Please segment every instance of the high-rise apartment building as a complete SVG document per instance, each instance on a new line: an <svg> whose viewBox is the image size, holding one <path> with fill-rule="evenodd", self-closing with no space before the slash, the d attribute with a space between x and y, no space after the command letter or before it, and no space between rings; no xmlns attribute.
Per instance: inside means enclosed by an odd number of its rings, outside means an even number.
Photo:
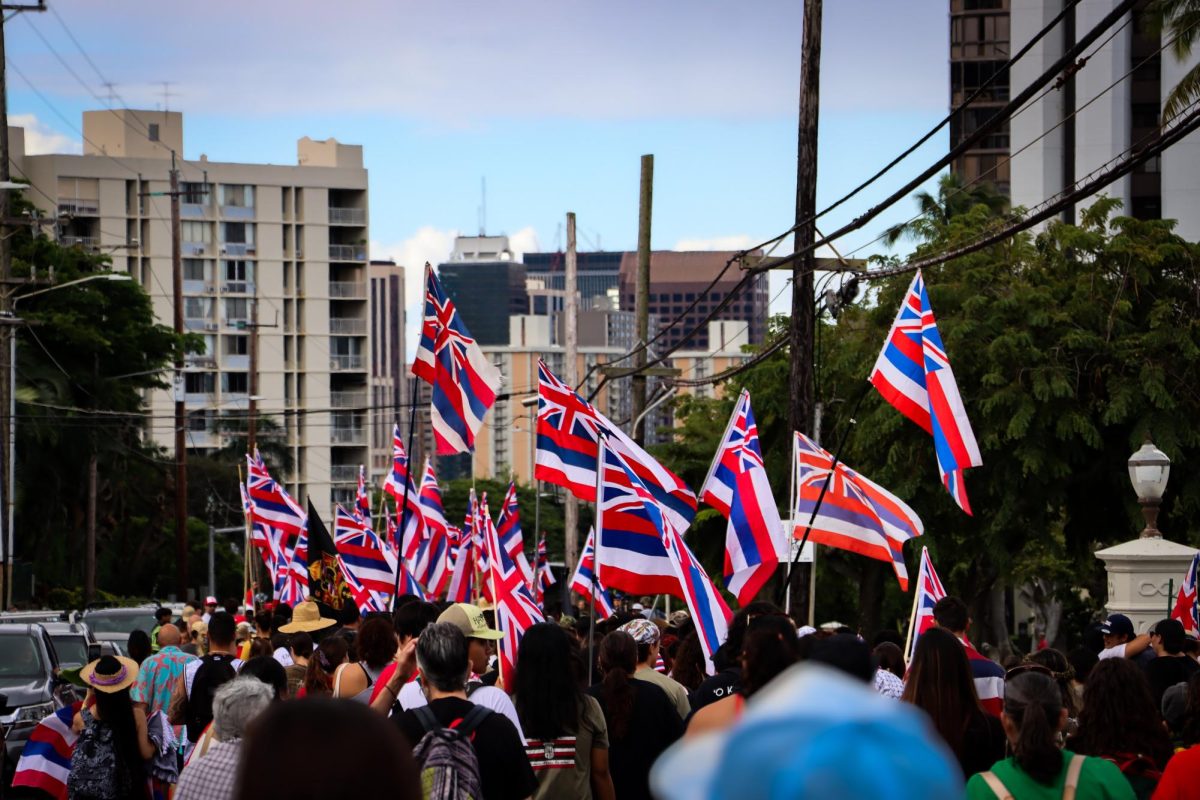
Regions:
<svg viewBox="0 0 1200 800"><path fill-rule="evenodd" d="M369 262L370 298L371 383L370 412L372 416L370 477L377 478L386 474L392 467L392 430L396 423L406 423L409 412L410 392L407 381L409 377L405 369L405 268L390 260ZM375 485L382 485L382 480L375 480Z"/></svg>
<svg viewBox="0 0 1200 800"><path fill-rule="evenodd" d="M955 109L990 80L994 79L987 89L960 114L955 115L950 124L950 146L955 148L1009 101L1009 74L1000 69L1011 55L1009 0L950 0L950 106ZM1006 195L1009 191L1010 173L1008 160L1009 146L1008 121L954 161L950 168L967 182L986 180Z"/></svg>
<svg viewBox="0 0 1200 800"><path fill-rule="evenodd" d="M618 251L577 252L577 289L580 295L580 309L614 308L618 305L620 268L625 253ZM537 295L539 291L547 290L561 292L565 286L565 253L559 251L549 252L525 253L522 258L525 268L530 297L530 314L544 314L562 309L562 298L555 296L544 297ZM632 307L624 310L632 311Z"/></svg>
<svg viewBox="0 0 1200 800"><path fill-rule="evenodd" d="M352 498L358 465L369 463L371 389L371 300L368 291L368 184L360 147L302 137L297 144L297 165L286 166L179 160L185 329L203 337L205 351L188 355L181 384L188 414L188 448L203 452L223 446L221 415L246 413L252 368L258 373L258 414L279 424L276 435L264 424L260 436L281 435L292 454L296 469L285 480L297 498L311 497L318 510L330 509L331 500ZM169 322L173 316L169 175L173 154L183 155L183 116L177 112L117 109L83 113L84 154L27 155L14 148L13 166L37 188L27 195L49 215L68 215L60 229L63 242L112 255L114 269L130 272L150 294L158 319ZM169 391L156 391L148 398L153 420L147 434L169 448L173 443L174 395ZM251 366L249 340L257 316L258 364Z"/></svg>

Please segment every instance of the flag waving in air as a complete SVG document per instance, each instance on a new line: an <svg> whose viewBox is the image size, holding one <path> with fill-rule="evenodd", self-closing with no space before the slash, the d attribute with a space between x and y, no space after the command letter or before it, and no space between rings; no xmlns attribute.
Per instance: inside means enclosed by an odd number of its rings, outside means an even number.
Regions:
<svg viewBox="0 0 1200 800"><path fill-rule="evenodd" d="M399 530L394 533L395 538L391 543L392 547L406 559L413 559L420 544L423 532L423 519L420 508L418 493L410 469L410 461L401 438L399 424L393 424L393 461L392 468L384 482L383 491L394 498L397 522L403 525L403 530Z"/></svg>
<svg viewBox="0 0 1200 800"><path fill-rule="evenodd" d="M487 412L494 404L502 379L500 372L489 360L469 333L453 303L446 294L432 267L426 263L426 293L424 321L411 373L432 386L431 418L438 454L452 454L472 451L475 436Z"/></svg>
<svg viewBox="0 0 1200 800"><path fill-rule="evenodd" d="M929 557L927 548L923 547L920 562L913 608L909 629L909 645L905 651L905 661L910 664L919 638L926 630L935 626L933 609L937 602L947 595Z"/></svg>
<svg viewBox="0 0 1200 800"><path fill-rule="evenodd" d="M886 401L932 436L940 475L947 490L964 511L971 514L963 473L965 469L982 465L982 458L937 327L922 274L919 270L915 276L871 373L870 380Z"/></svg>
<svg viewBox="0 0 1200 800"><path fill-rule="evenodd" d="M513 560L528 585L532 586L534 576L524 551L523 533L520 524L519 506L514 483L511 479L503 501L501 513L496 526L501 545Z"/></svg>
<svg viewBox="0 0 1200 800"><path fill-rule="evenodd" d="M922 534L923 524L915 512L896 496L840 462L833 468L833 456L803 434L796 432L794 442L796 484L794 537L801 538L819 501L820 505L812 524L810 539L817 543L846 550L871 558L891 562L902 590L907 591L908 575L903 553L903 543ZM822 499L822 488L832 477L832 481Z"/></svg>
<svg viewBox="0 0 1200 800"><path fill-rule="evenodd" d="M12 781L12 787L27 787L39 790L58 800L66 800L68 793L67 783L71 770L71 762L78 735L73 727L73 717L81 709L83 703L77 702L71 705L67 705L42 719L29 734L21 756L16 765Z"/></svg>
<svg viewBox="0 0 1200 800"><path fill-rule="evenodd" d="M534 599L540 607L544 607L545 591L556 582L549 563L548 550L544 533L537 543L535 562L535 576L533 584Z"/></svg>
<svg viewBox="0 0 1200 800"><path fill-rule="evenodd" d="M442 496L433 467L427 456L419 496L419 502L424 524L424 535L422 545L418 552L415 572L419 580L426 586L431 597L442 596L450 577L450 540L449 527L444 515Z"/></svg>
<svg viewBox="0 0 1200 800"><path fill-rule="evenodd" d="M480 514L485 533L485 546L488 553L490 568L488 578L493 598L496 623L503 636L498 643L501 682L506 689L514 688L515 668L519 646L525 632L535 624L544 621L544 615L532 597L524 576L501 542L496 528L492 521L484 499Z"/></svg>
<svg viewBox="0 0 1200 800"><path fill-rule="evenodd" d="M702 490L701 499L722 513L728 520L725 547L724 575L726 588L736 596L740 605L748 604L772 575L779 562L779 553L787 553L785 532L768 480L748 391L742 390Z"/></svg>
<svg viewBox="0 0 1200 800"><path fill-rule="evenodd" d="M1175 605L1170 614L1170 618L1179 620L1183 626L1185 633L1195 635L1200 629L1200 603L1198 603L1197 580L1197 572L1200 567L1200 551L1194 557L1178 591Z"/></svg>
<svg viewBox="0 0 1200 800"><path fill-rule="evenodd" d="M372 523L371 505L370 494L367 488L367 480L364 465L360 465L356 492L355 505L355 513L360 516L368 527L371 527Z"/></svg>
<svg viewBox="0 0 1200 800"><path fill-rule="evenodd" d="M590 530L574 574L571 579L570 586L571 590L586 597L594 598L596 612L599 619L607 619L615 613L613 604L610 594L595 575L595 528Z"/></svg>

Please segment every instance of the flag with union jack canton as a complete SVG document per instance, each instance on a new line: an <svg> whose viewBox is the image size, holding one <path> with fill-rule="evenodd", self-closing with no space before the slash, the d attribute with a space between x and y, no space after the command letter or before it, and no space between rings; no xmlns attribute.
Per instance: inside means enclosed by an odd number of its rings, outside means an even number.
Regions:
<svg viewBox="0 0 1200 800"><path fill-rule="evenodd" d="M544 607L545 591L556 582L556 581L549 563L548 549L544 533L539 539L536 550L535 563L535 576L533 584L534 599L540 607Z"/></svg>
<svg viewBox="0 0 1200 800"><path fill-rule="evenodd" d="M913 611L910 626L910 644L905 655L906 662L910 664L920 635L936 624L933 615L933 609L937 602L947 595L929 557L927 548L923 546L917 580Z"/></svg>
<svg viewBox="0 0 1200 800"><path fill-rule="evenodd" d="M822 499L820 490L830 480L833 456L803 434L795 431L794 452L797 495L794 500L794 537L801 538L820 498L821 504L812 525L810 541L892 563L902 591L907 591L908 575L903 552L903 543L923 534L923 525L916 513L899 498L842 463L837 463L832 482Z"/></svg>
<svg viewBox="0 0 1200 800"><path fill-rule="evenodd" d="M277 580L278 587L276 593L276 598L281 602L292 607L309 598L308 545L307 530L301 530L298 539L290 552L286 569L281 572L281 580Z"/></svg>
<svg viewBox="0 0 1200 800"><path fill-rule="evenodd" d="M517 566L528 585L532 587L534 575L524 551L524 543L520 520L519 505L514 483L511 479L503 501L501 513L496 525L497 531L501 544Z"/></svg>
<svg viewBox="0 0 1200 800"><path fill-rule="evenodd" d="M701 499L722 513L728 520L725 545L724 577L726 588L736 596L741 606L751 602L760 589L772 576L779 562L779 554L787 552L785 531L768 480L748 391L742 390L703 487Z"/></svg>
<svg viewBox="0 0 1200 800"><path fill-rule="evenodd" d="M451 603L467 603L472 601L474 576L477 568L477 560L475 542L471 530L471 514L468 509L463 528L459 533L457 549L454 556L452 572L447 589L446 600Z"/></svg>
<svg viewBox="0 0 1200 800"><path fill-rule="evenodd" d="M971 511L965 487L964 469L982 465L982 458L943 344L938 329L922 274L918 270L870 375L870 381L886 401L933 437L938 468L944 486L958 505L967 513Z"/></svg>
<svg viewBox="0 0 1200 800"><path fill-rule="evenodd" d="M606 437L610 448L617 450L668 515L679 530L686 530L696 513L697 503L695 495L679 477L662 465L551 371L545 363L539 360L538 369L539 387L535 478L564 487L586 502L596 502L596 470L600 436Z"/></svg>
<svg viewBox="0 0 1200 800"><path fill-rule="evenodd" d="M355 513L362 518L368 527L372 527L372 518L370 494L367 487L367 479L365 471L365 466L360 464L356 493L355 504Z"/></svg>
<svg viewBox="0 0 1200 800"><path fill-rule="evenodd" d="M444 514L442 496L433 467L427 456L419 496L419 502L423 518L424 534L421 547L417 554L415 575L425 585L430 597L439 597L444 593L451 574L449 530Z"/></svg>
<svg viewBox="0 0 1200 800"><path fill-rule="evenodd" d="M494 403L502 381L501 373L488 359L467 329L453 303L446 294L432 267L426 263L426 293L424 321L411 373L432 386L431 418L438 454L452 454L472 451L475 437L485 415Z"/></svg>
<svg viewBox="0 0 1200 800"><path fill-rule="evenodd" d="M525 632L534 624L544 621L544 615L533 598L523 575L501 542L496 528L492 521L484 499L481 508L481 516L485 532L485 546L488 552L490 567L487 580L492 591L496 624L503 636L498 642L500 677L504 687L510 689L515 686L514 680L518 649Z"/></svg>
<svg viewBox="0 0 1200 800"><path fill-rule="evenodd" d="M418 494L410 469L410 461L403 444L398 423L393 425L393 451L392 468L385 479L383 491L395 499L395 512L398 523L403 525L403 531L393 531L393 539L389 544L406 559L411 560L419 547L422 536L423 523Z"/></svg>
<svg viewBox="0 0 1200 800"><path fill-rule="evenodd" d="M1197 581L1197 572L1200 567L1200 551L1194 557L1178 591L1175 605L1170 614L1170 618L1179 620L1183 626L1185 633L1195 635L1200 629L1200 602L1198 602Z"/></svg>
<svg viewBox="0 0 1200 800"><path fill-rule="evenodd" d="M590 530L575 571L570 583L571 590L586 597L594 598L595 606L598 618L606 619L612 616L615 611L611 595L595 575L595 528Z"/></svg>
<svg viewBox="0 0 1200 800"><path fill-rule="evenodd" d="M400 585L401 594L411 594L424 599L424 591L398 560L393 552L379 538L359 515L347 512L338 504L335 508L334 537L339 563L361 611L387 610L387 601L395 590L396 570L401 568ZM365 603L359 597L360 592L364 594Z"/></svg>

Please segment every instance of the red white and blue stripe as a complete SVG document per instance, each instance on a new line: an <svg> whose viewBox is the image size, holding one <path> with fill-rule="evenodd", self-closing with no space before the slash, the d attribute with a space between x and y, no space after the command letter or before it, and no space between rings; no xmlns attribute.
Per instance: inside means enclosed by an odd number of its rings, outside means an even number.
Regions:
<svg viewBox="0 0 1200 800"><path fill-rule="evenodd" d="M444 515L442 496L432 464L427 456L419 496L419 503L423 519L424 535L416 560L415 576L427 587L428 594L432 597L439 597L445 592L451 573L449 527Z"/></svg>
<svg viewBox="0 0 1200 800"><path fill-rule="evenodd" d="M939 472L943 483L953 498L964 511L971 513L964 480L964 469L982 465L981 454L973 432L938 329L922 274L917 271L870 376L870 380L886 401L933 436Z"/></svg>
<svg viewBox="0 0 1200 800"><path fill-rule="evenodd" d="M748 604L772 576L779 562L779 554L787 552L786 534L768 480L748 391L742 390L703 487L700 499L722 513L728 520L725 545L724 576L726 588L736 596L740 605Z"/></svg>
<svg viewBox="0 0 1200 800"><path fill-rule="evenodd" d="M360 465L356 492L355 505L355 513L360 516L368 527L372 527L372 517L370 493L367 488L367 479L364 465Z"/></svg>
<svg viewBox="0 0 1200 800"><path fill-rule="evenodd" d="M904 659L910 664L920 636L936 625L933 615L933 609L937 602L945 597L946 593L929 557L927 548L923 546L917 579L913 611L910 623L910 643Z"/></svg>
<svg viewBox="0 0 1200 800"><path fill-rule="evenodd" d="M247 456L247 489L252 502L253 520L280 532L286 542L297 536L306 527L307 513L270 475L265 464L257 452Z"/></svg>
<svg viewBox="0 0 1200 800"><path fill-rule="evenodd" d="M282 571L281 580L277 580L278 587L275 595L279 601L293 607L309 597L309 585L307 532L305 528L300 533L295 545L290 551L286 568Z"/></svg>
<svg viewBox="0 0 1200 800"><path fill-rule="evenodd" d="M1178 591L1175 605L1170 615L1171 618L1179 620L1183 626L1185 633L1195 635L1200 629L1200 603L1198 603L1197 580L1197 572L1200 567L1200 551L1194 557Z"/></svg>
<svg viewBox="0 0 1200 800"><path fill-rule="evenodd" d="M68 797L67 783L71 768L71 761L78 735L72 728L73 718L83 704L77 703L62 708L44 718L30 733L15 770L12 782L12 787L27 787L42 791L54 798L64 800Z"/></svg>
<svg viewBox="0 0 1200 800"><path fill-rule="evenodd" d="M546 590L557 582L550 566L546 540L544 532L537 543L535 559L535 576L533 584L534 600L544 608L544 599Z"/></svg>
<svg viewBox="0 0 1200 800"><path fill-rule="evenodd" d="M424 321L411 373L430 384L432 388L431 420L438 454L452 454L472 451L475 436L487 412L493 405L502 380L500 372L488 359L467 329L430 265L426 264L426 293Z"/></svg>
<svg viewBox="0 0 1200 800"><path fill-rule="evenodd" d="M573 576L570 583L571 590L585 597L594 598L597 616L601 619L606 619L612 616L615 611L611 595L595 575L595 529L592 528L589 533Z"/></svg>
<svg viewBox="0 0 1200 800"><path fill-rule="evenodd" d="M395 516L404 529L392 535L400 537L390 542L391 546L406 559L413 559L421 542L423 522L417 490L410 469L410 461L403 444L398 423L393 425L393 451L392 468L385 479L383 491L395 499Z"/></svg>
<svg viewBox="0 0 1200 800"><path fill-rule="evenodd" d="M499 519L496 524L497 531L501 544L517 566L528 586L532 587L534 575L524 551L523 534L520 523L519 505L514 482L510 481L503 503Z"/></svg>
<svg viewBox="0 0 1200 800"><path fill-rule="evenodd" d="M502 686L515 687L515 667L520 643L526 631L533 625L544 621L544 615L532 596L527 581L501 541L484 500L481 511L490 566L487 581L491 588L497 628L504 635L498 642L499 668Z"/></svg>
<svg viewBox="0 0 1200 800"><path fill-rule="evenodd" d="M538 362L539 387L535 478L564 487L586 502L596 502L596 469L600 436L607 437L610 447L618 451L670 518L676 528L685 531L696 513L697 503L695 495L678 476L663 466L577 393L554 375L543 361Z"/></svg>
<svg viewBox="0 0 1200 800"><path fill-rule="evenodd" d="M363 608L364 603L359 602L360 610L386 610L387 600L395 589L396 570L403 567L399 565L394 553L385 545L360 516L347 512L339 505L335 506L334 528L334 540L338 553L338 559L344 574L352 588L359 588L370 594L372 609ZM411 594L425 599L424 591L405 569L401 575L400 594Z"/></svg>
<svg viewBox="0 0 1200 800"><path fill-rule="evenodd" d="M472 601L474 575L477 565L475 542L470 530L464 529L459 536L457 552L454 559L452 573L447 587L446 600L451 603L464 603ZM466 527L470 527L470 515L468 511Z"/></svg>
<svg viewBox="0 0 1200 800"><path fill-rule="evenodd" d="M842 463L837 463L828 491L821 497L822 487L830 481L833 456L807 437L796 431L795 438L796 497L794 504L794 537L801 538L819 498L823 499L812 525L810 541L845 550L871 558L891 562L902 590L907 591L908 575L903 553L903 543L923 534L923 525L916 513L899 498Z"/></svg>

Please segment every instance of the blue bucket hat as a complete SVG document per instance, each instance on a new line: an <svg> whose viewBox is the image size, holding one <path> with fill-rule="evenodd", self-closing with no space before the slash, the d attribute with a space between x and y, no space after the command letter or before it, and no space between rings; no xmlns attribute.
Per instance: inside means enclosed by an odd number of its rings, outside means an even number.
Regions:
<svg viewBox="0 0 1200 800"><path fill-rule="evenodd" d="M965 791L959 764L920 711L910 705L877 694L868 685L821 665L799 664L779 676L749 701L744 714L731 728L680 741L664 753L651 772L651 788L663 800L727 800L796 800L800 798L870 797L885 800L961 800Z"/></svg>

